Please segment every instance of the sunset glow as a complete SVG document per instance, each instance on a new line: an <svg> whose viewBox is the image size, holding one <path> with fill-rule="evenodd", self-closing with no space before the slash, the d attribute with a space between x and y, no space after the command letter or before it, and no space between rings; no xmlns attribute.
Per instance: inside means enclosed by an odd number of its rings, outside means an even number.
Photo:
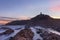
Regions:
<svg viewBox="0 0 60 40"><path fill-rule="evenodd" d="M29 20L30 18L26 16L20 16L19 19L22 20Z"/></svg>
<svg viewBox="0 0 60 40"><path fill-rule="evenodd" d="M0 21L0 24L5 24L9 22L10 21Z"/></svg>
<svg viewBox="0 0 60 40"><path fill-rule="evenodd" d="M52 18L60 19L60 17L54 17Z"/></svg>
<svg viewBox="0 0 60 40"><path fill-rule="evenodd" d="M31 18L39 14L40 14L41 11L44 15L45 14L52 16L50 17L56 18L60 18L60 0L0 0L0 16L3 16L1 17L3 18L0 17L0 20L9 20L9 21L12 20L26 20ZM4 24L8 22L8 21L0 21L0 24ZM8 17L7 18L7 19L4 18ZM9 18L10 17L12 18ZM16 19L17 18L19 19Z"/></svg>

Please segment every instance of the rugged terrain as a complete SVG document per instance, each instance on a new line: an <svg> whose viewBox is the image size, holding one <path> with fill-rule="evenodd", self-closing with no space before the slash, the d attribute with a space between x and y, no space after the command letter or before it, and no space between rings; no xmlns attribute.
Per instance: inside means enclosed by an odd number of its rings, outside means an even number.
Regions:
<svg viewBox="0 0 60 40"><path fill-rule="evenodd" d="M19 20L13 21L9 23L5 24L8 25L25 25L30 27L31 26L40 26L48 28L51 28L60 32L60 19L55 19L51 17L48 15L42 14L40 14L34 17L29 20Z"/></svg>
<svg viewBox="0 0 60 40"><path fill-rule="evenodd" d="M14 25L16 26L0 26L0 34L3 34L1 35L0 36L0 40L60 40L60 32L57 31L50 28L45 28L41 26L33 26L35 27L31 26L31 27L27 29L26 30L25 25L18 26Z"/></svg>

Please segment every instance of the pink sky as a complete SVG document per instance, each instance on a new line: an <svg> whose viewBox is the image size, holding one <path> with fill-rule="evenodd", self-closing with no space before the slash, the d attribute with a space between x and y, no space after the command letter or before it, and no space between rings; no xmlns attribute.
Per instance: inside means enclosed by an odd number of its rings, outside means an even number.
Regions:
<svg viewBox="0 0 60 40"><path fill-rule="evenodd" d="M50 3L50 8L52 11L56 11L56 12L60 11L60 0L51 0Z"/></svg>
<svg viewBox="0 0 60 40"><path fill-rule="evenodd" d="M0 21L0 24L5 24L9 22L10 21Z"/></svg>
<svg viewBox="0 0 60 40"><path fill-rule="evenodd" d="M60 6L54 6L49 9L56 12L60 12Z"/></svg>
<svg viewBox="0 0 60 40"><path fill-rule="evenodd" d="M51 12L54 18L60 18L60 0L50 0L50 5L49 9Z"/></svg>
<svg viewBox="0 0 60 40"><path fill-rule="evenodd" d="M20 18L19 16L17 20L29 20L30 18L26 16L20 16ZM5 22L4 20L0 20L0 24L5 24L11 21L6 21L8 20L7 18ZM10 20L11 20L11 19L10 18Z"/></svg>

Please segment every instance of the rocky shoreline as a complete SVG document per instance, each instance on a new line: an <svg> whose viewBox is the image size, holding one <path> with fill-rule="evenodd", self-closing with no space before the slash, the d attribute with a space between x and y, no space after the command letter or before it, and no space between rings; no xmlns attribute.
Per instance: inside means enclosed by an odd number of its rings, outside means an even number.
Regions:
<svg viewBox="0 0 60 40"><path fill-rule="evenodd" d="M17 33L14 37L10 37L9 40L60 40L60 35L58 35L54 33L50 32L47 30L43 28L39 28L35 27L37 28L31 27L33 28L23 29ZM5 31L6 34L3 35L9 34L9 36L11 32L12 33L11 31L6 31L8 32ZM4 32L3 32L3 33L4 33Z"/></svg>

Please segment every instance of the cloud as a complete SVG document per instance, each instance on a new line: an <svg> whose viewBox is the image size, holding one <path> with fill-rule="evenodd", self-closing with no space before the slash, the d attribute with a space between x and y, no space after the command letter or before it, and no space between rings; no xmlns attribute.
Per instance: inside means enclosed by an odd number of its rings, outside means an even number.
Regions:
<svg viewBox="0 0 60 40"><path fill-rule="evenodd" d="M5 24L9 22L10 21L2 21L1 19L0 24Z"/></svg>
<svg viewBox="0 0 60 40"><path fill-rule="evenodd" d="M0 24L5 24L9 22L15 20L19 20L17 18L5 17L0 16Z"/></svg>

